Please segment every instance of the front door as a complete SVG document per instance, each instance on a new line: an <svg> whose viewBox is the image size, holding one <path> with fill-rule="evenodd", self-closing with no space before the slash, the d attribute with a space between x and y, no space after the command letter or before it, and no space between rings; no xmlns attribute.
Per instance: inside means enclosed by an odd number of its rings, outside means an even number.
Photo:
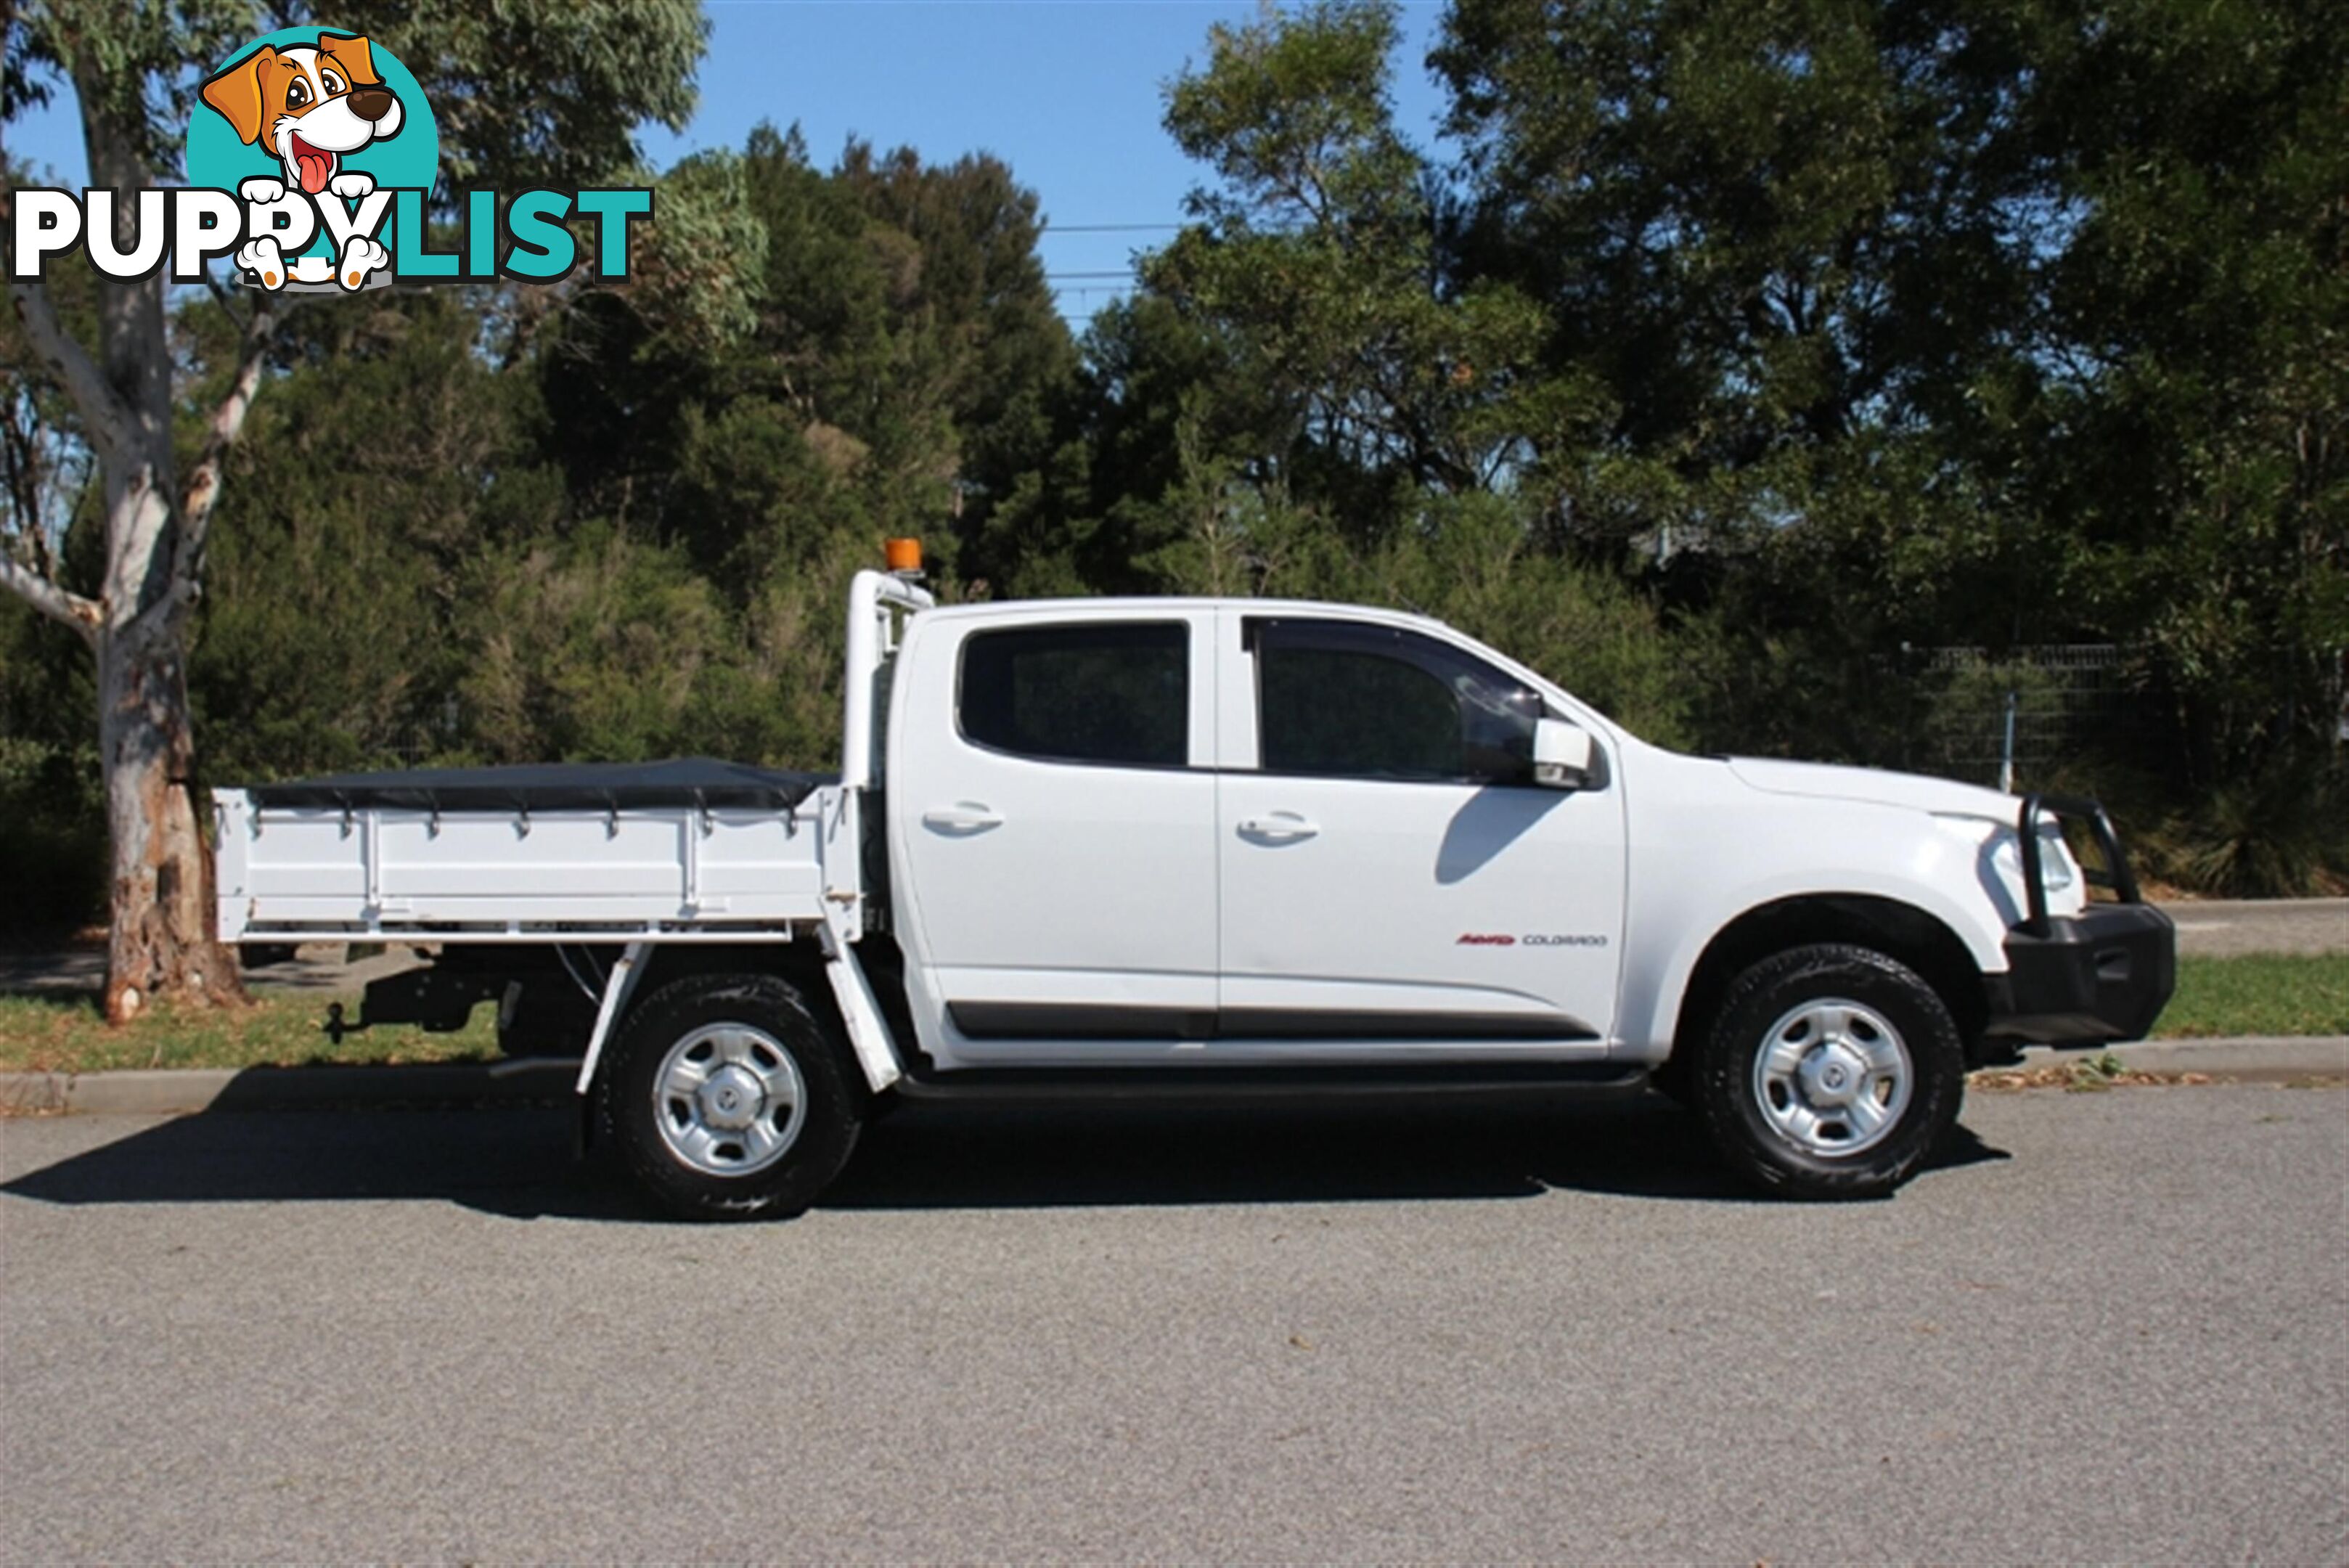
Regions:
<svg viewBox="0 0 2349 1568"><path fill-rule="evenodd" d="M1612 1027L1624 908L1624 818L1619 790L1605 782L1570 792L1532 783L1532 736L1544 701L1522 682L1468 649L1414 630L1381 624L1227 610L1223 702L1247 714L1226 750L1254 763L1224 774L1217 829L1221 885L1219 1033L1227 1045L1257 1054L1342 1050L1349 1054L1588 1054Z"/></svg>

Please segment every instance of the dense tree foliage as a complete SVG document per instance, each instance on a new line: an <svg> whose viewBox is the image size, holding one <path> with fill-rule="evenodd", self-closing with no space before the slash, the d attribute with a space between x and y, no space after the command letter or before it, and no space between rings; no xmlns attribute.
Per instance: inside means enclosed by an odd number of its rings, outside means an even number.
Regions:
<svg viewBox="0 0 2349 1568"><path fill-rule="evenodd" d="M1040 410L1071 378L1075 354L1036 261L1034 202L989 158L940 167L853 144L831 171L813 168L798 136L761 129L738 158L696 161L687 173L730 189L760 271L743 280L740 318L718 328L659 288L584 293L550 308L521 288L470 296L449 291L336 305L298 318L279 391L254 417L216 528L215 578L195 673L202 713L223 730L208 754L211 777L244 777L401 760L616 759L697 750L778 762L820 763L835 744L843 586L885 533L926 533L950 556L956 508L977 524L1049 435Z"/></svg>
<svg viewBox="0 0 2349 1568"><path fill-rule="evenodd" d="M2349 617L2349 28L2291 0L2065 6L2043 0L1450 1L1429 61L1450 109L1445 140L1414 146L1391 107L1399 30L1389 0L1320 0L1212 32L1200 63L1167 84L1166 130L1202 169L1185 227L1076 341L1059 320L1038 256L1039 202L999 161L850 145L826 167L789 130L668 171L641 274L623 287L450 289L317 306L288 323L219 502L191 677L210 779L429 760L640 756L688 750L821 765L836 742L841 589L887 533L921 534L949 596L1188 591L1367 598L1436 613L1537 664L1657 741L1925 766L1953 703L2033 686L2009 649L2054 642L2120 644L2143 722L2085 740L2043 777L2116 794L2171 879L2250 890L2318 886L2349 869L2340 736ZM65 892L88 855L89 674L68 638L0 601L0 805L43 814L0 852ZM96 545L69 412L28 376L12 402L11 485L62 519L67 578ZM226 384L239 345L215 305L181 305L173 341L204 389ZM1916 651L1955 645L1982 656L1936 676Z"/></svg>
<svg viewBox="0 0 2349 1568"><path fill-rule="evenodd" d="M2349 30L2311 7L2243 0L2200 7L1790 0L1727 8L1680 0L1454 0L1429 63L1449 96L1450 161L1413 149L1392 121L1394 8L1380 0L1325 0L1213 34L1205 65L1169 87L1167 129L1210 171L1185 234L1144 264L1143 293L1095 327L1073 434L1081 483L1045 487L1030 547L1107 556L1146 584L1355 592L1418 603L1491 635L1666 740L1915 765L1966 681L1929 678L1911 650L1959 645L1996 661L2019 644L2119 643L2140 722L2083 737L2065 780L2122 795L2168 845L2165 871L2208 886L2303 883L2343 857L2343 658L2349 637L2349 510L2341 452L2349 389ZM1499 618L1480 613L1489 580L1528 590Z"/></svg>
<svg viewBox="0 0 2349 1568"><path fill-rule="evenodd" d="M1702 531L1734 636L1804 651L1751 667L1804 677L1848 651L1905 639L1986 643L2110 639L2139 646L2178 711L2160 764L2197 789L2276 773L2300 779L2337 746L2348 596L2342 440L2349 397L2348 31L2317 7L2243 0L2207 6L1950 3L1548 5L1531 0L1459 0L1435 54L1466 149L1460 278L1509 281L1543 303L1550 372L1598 377L1613 411L1604 442L1544 457L1575 530L1608 546L1665 528ZM1631 487L1578 485L1595 457L1641 474Z"/></svg>
<svg viewBox="0 0 2349 1568"><path fill-rule="evenodd" d="M17 341L8 352L60 395L83 456L103 538L96 575L73 584L61 574L53 517L12 492L0 521L0 587L79 639L96 666L94 712L109 852L106 1016L119 1023L160 994L212 1002L242 1000L235 960L218 942L189 686L190 650L224 466L264 387L287 298L259 291L237 312L239 343L199 404L172 340L165 271L119 280L80 275L97 306L85 321L61 306L64 291L11 267L7 298ZM369 32L388 19L440 93L440 161L451 175L485 184L592 182L634 161L634 129L647 119L683 126L705 24L686 0L589 0L546 19L504 9L404 0L384 16L360 2L335 20ZM211 0L125 7L86 0L35 0L0 9L0 121L8 121L67 82L78 103L88 185L125 192L172 180L202 72L266 28L306 23L308 8ZM0 231L13 253L14 177L0 160ZM133 202L115 212L115 243L131 242Z"/></svg>

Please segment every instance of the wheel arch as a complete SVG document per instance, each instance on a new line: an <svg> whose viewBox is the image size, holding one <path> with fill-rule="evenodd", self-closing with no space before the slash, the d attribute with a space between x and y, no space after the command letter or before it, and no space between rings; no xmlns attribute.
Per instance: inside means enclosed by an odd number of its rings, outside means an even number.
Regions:
<svg viewBox="0 0 2349 1568"><path fill-rule="evenodd" d="M651 944L625 1007L613 1021L606 1040L616 1038L659 990L679 980L703 976L770 976L788 982L841 1054L862 1107L869 1111L887 1087L903 1075L905 1026L890 1012L885 988L878 999L851 949L840 966L828 960L820 937L786 941ZM582 1080L580 1147L590 1147L597 1141L594 1096ZM852 985L867 1023L862 1030L852 1022L841 992L843 982ZM598 1058L594 1077L599 1082L609 1070L605 1060Z"/></svg>
<svg viewBox="0 0 2349 1568"><path fill-rule="evenodd" d="M633 1012L654 989L688 976L737 973L776 976L810 993L810 1004L820 1012L833 1011L822 974L823 957L815 941L797 940L786 942L653 943L647 951L644 972L629 1011Z"/></svg>
<svg viewBox="0 0 2349 1568"><path fill-rule="evenodd" d="M1813 943L1839 942L1869 949L1905 964L1927 982L1948 1007L1971 1059L1980 1050L1988 1021L1988 998L1982 971L1967 945L1949 925L1927 910L1883 896L1854 893L1812 893L1785 897L1748 909L1718 929L1705 945L1682 992L1674 1019L1667 1072L1689 1063L1705 1025L1735 976L1770 954Z"/></svg>
<svg viewBox="0 0 2349 1568"><path fill-rule="evenodd" d="M895 1071L877 1081L835 987L832 966L819 938L811 936L787 942L656 944L627 1012L614 1022L615 1033L654 990L675 980L698 975L739 973L773 976L788 981L846 1055L853 1075L868 1094L876 1094L895 1076ZM886 1007L876 1007L881 1046L900 1063L905 1045ZM853 948L845 961L855 962Z"/></svg>

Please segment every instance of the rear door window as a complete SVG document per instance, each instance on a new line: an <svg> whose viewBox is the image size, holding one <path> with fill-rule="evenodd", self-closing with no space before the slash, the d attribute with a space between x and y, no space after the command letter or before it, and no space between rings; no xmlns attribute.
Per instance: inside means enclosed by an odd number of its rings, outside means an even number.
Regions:
<svg viewBox="0 0 2349 1568"><path fill-rule="evenodd" d="M978 632L964 642L957 695L959 726L967 740L988 749L1044 761L1132 767L1185 767L1189 723L1189 628L1182 622L1067 624Z"/></svg>

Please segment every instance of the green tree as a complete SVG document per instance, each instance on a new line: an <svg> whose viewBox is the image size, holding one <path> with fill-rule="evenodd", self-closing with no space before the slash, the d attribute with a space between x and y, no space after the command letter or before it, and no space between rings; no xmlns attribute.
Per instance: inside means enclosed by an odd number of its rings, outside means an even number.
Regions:
<svg viewBox="0 0 2349 1568"><path fill-rule="evenodd" d="M471 737L450 707L473 650L462 639L479 558L556 532L569 512L559 477L534 452L534 379L482 351L489 293L439 288L318 302L296 313L280 334L278 380L248 421L218 508L189 679L198 720L207 736L203 775L213 781L255 780L387 765L463 752ZM182 313L181 333L201 344L229 330L207 301Z"/></svg>
<svg viewBox="0 0 2349 1568"><path fill-rule="evenodd" d="M1281 463L1295 434L1294 399L1249 370L1247 345L1238 336L1146 289L1098 313L1085 335L1081 367L1045 402L1046 430L1031 461L996 505L966 520L960 561L966 575L1008 595L1040 597L1092 592L1140 593L1164 587L1160 553L1180 543L1193 524L1174 491L1206 464L1237 483L1281 489Z"/></svg>
<svg viewBox="0 0 2349 1568"><path fill-rule="evenodd" d="M2349 404L2344 190L2349 190L2349 40L2330 16L2280 0L2075 8L2032 0L1784 0L1732 8L1680 0L1454 0L1433 59L1451 89L1464 208L1458 276L1505 280L1542 305L1547 370L1596 377L1613 411L1600 442L1543 448L1533 467L1555 485L1560 524L1589 556L1630 564L1681 549L1708 635L1725 639L1707 708L1741 742L1876 754L1899 748L1909 720L1881 661L1903 643L2125 640L2152 649L2157 683L2178 695L2183 754L2163 771L2197 789L2336 753L2346 615L2341 410Z"/></svg>
<svg viewBox="0 0 2349 1568"><path fill-rule="evenodd" d="M1583 410L1565 381L1531 374L1544 324L1536 304L1506 280L1463 284L1445 267L1437 174L1394 128L1390 89L1397 8L1386 0L1319 0L1300 10L1210 31L1207 65L1169 86L1165 124L1178 144L1218 177L1188 199L1195 223L1143 269L1149 287L1243 343L1251 367L1288 400L1293 428L1279 459L1292 489L1341 497L1350 523L1373 531L1404 485L1462 492L1508 483L1539 440L1570 432Z"/></svg>
<svg viewBox="0 0 2349 1568"><path fill-rule="evenodd" d="M1454 260L1454 215L1439 172L1396 131L1389 94L1397 13L1384 0L1329 0L1210 34L1207 63L1168 87L1167 129L1216 178L1189 199L1195 223L1143 266L1144 292L1097 324L1089 339L1091 410L1081 424L1092 534L1065 530L1090 574L1112 543L1143 587L1367 599L1438 615L1541 667L1660 740L1684 739L1686 695L1651 607L1637 591L1561 554L1536 465L1542 452L1590 441L1603 404L1588 374L1545 369L1546 318L1536 301L1509 280L1461 280Z"/></svg>
<svg viewBox="0 0 2349 1568"><path fill-rule="evenodd" d="M2056 177L2056 193L2075 221L2047 267L2034 362L2043 370L1995 432L2044 513L2064 583L2112 633L2153 647L2180 708L2184 776L2199 793L2269 780L2308 800L2313 767L2339 755L2349 629L2349 29L2324 10L2273 0L2230 0L2206 7L2126 5L2092 23L2066 18L2044 27L2020 137Z"/></svg>
<svg viewBox="0 0 2349 1568"><path fill-rule="evenodd" d="M0 554L0 583L83 639L96 661L99 741L112 857L107 1015L120 1021L159 992L227 999L239 993L234 964L217 946L210 871L194 797L195 748L187 692L187 651L224 462L264 386L282 304L264 296L243 316L240 356L201 408L191 406L171 352L165 280L160 275L133 283L99 282L94 341L76 335L41 284L13 284L14 312L44 374L68 397L98 470L104 520L104 569L86 594L45 569L38 545L16 533ZM597 0L555 14L490 12L452 3L343 7L336 25L391 38L437 99L444 160L454 179L492 183L590 183L631 153L631 128L648 118L682 126L705 26L683 0ZM169 179L200 72L266 26L255 7L224 1L125 10L84 0L42 0L7 16L0 45L0 116L12 117L43 98L57 77L69 80L80 109L90 184L130 190Z"/></svg>

